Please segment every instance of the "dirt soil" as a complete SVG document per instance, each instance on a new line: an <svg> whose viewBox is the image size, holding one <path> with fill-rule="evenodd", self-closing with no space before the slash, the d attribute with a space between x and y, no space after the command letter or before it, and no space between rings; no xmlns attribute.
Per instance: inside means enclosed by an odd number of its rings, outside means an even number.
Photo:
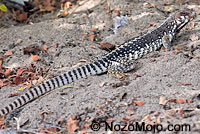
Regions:
<svg viewBox="0 0 200 134"><path fill-rule="evenodd" d="M110 77L105 74L89 77L86 79L82 79L70 85L80 88L67 88L57 90L45 96L39 98L25 105L17 117L20 118L20 124L28 123L21 127L28 130L44 125L58 126L59 119L63 118L67 120L74 115L74 120L78 121L76 132L81 132L102 133L106 131L104 126L98 131L94 132L89 128L82 128L86 124L91 124L92 120L100 121L104 120L108 121L113 120L115 125L124 122L144 122L147 124L151 124L155 123L163 125L163 130L158 133L173 133L167 130L167 124L179 125L188 124L192 127L190 131L183 129L175 133L200 133L200 113L199 109L200 71L200 20L199 14L200 8L198 1L183 2L181 6L172 0L168 0L170 4L165 6L166 2L162 0L148 1L156 5L149 4L144 0L110 0L110 14L105 8L108 1L94 0L90 0L77 8L74 13L64 18L49 20L29 25L19 26L12 26L0 30L0 55L3 56L7 50L11 50L13 54L5 58L2 64L7 67L18 68L24 67L33 63L37 67L41 67L48 70L45 80L52 77L69 70L80 64L79 60L84 59L88 62L107 52L100 49L99 45L101 41L108 42L115 45L122 43L132 37L139 36L154 28L164 21L168 16L161 11L176 11L185 7L194 9L197 13L197 17L180 32L174 41L172 49L166 53L162 50L154 52L139 60L139 67L135 70L129 73L132 75L123 81ZM23 92L17 91L21 87L27 87L22 85L12 87L7 85L0 89L0 109L14 101L17 97L9 97L10 93L17 92L22 95L26 90ZM46 52L39 52L39 61L33 61L30 55L23 55L23 49L31 44L35 44L42 48L46 44L48 47ZM127 15L128 25L119 28L117 34L114 34L112 30L114 28L113 17ZM16 121L11 120L8 126L16 130ZM120 131L115 133L146 133L143 131L128 131L124 132ZM89 35L94 35L94 42L89 39ZM97 32L92 32L91 28L97 28ZM22 43L16 44L18 39L22 39ZM173 130L180 130L177 125ZM84 12L88 14L85 18ZM43 111L48 113L42 115Z"/></svg>

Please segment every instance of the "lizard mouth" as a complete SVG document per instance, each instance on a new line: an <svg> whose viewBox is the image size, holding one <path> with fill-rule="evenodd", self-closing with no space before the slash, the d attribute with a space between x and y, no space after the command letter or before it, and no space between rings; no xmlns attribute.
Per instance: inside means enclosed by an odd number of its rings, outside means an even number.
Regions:
<svg viewBox="0 0 200 134"><path fill-rule="evenodd" d="M196 17L196 13L193 11L192 11L189 17L190 20L191 18L191 20L195 18Z"/></svg>
<svg viewBox="0 0 200 134"><path fill-rule="evenodd" d="M196 15L195 11L191 9L187 9L183 10L180 14L180 16L183 16L189 19L190 20L194 19Z"/></svg>

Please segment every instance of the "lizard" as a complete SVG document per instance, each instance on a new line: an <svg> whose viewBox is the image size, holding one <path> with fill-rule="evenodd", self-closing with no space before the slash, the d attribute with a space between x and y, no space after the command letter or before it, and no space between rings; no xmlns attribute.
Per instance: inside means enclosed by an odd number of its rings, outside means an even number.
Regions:
<svg viewBox="0 0 200 134"><path fill-rule="evenodd" d="M115 76L119 76L124 74L134 69L136 61L149 53L159 49L163 46L164 48L169 49L172 41L182 28L195 17L195 12L190 9L184 9L174 13L168 17L165 21L156 28L147 33L142 36L136 38L132 38L122 44L114 50L110 52L101 58L94 61L71 70L53 78L45 81L35 87L32 88L17 98L11 103L0 110L0 116L4 116L13 111L19 108L41 96L46 94L51 91L55 90L55 89L71 83L82 78L86 78L92 75L96 75L108 72L109 74L113 74Z"/></svg>

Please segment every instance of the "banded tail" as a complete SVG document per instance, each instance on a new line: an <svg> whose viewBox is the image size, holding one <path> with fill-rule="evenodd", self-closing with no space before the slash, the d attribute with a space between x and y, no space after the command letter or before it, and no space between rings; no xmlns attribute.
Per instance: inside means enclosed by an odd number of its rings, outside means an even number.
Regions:
<svg viewBox="0 0 200 134"><path fill-rule="evenodd" d="M83 78L86 78L87 76L99 74L103 73L107 71L108 62L106 58L103 58L103 59L95 61L92 63L87 64L83 66L79 67L60 75L53 78L44 82L33 88L32 88L29 90L24 94L19 97L12 103L7 106L0 111L0 116L5 115L18 108L19 108L29 102L55 89L71 83L75 81L76 80Z"/></svg>

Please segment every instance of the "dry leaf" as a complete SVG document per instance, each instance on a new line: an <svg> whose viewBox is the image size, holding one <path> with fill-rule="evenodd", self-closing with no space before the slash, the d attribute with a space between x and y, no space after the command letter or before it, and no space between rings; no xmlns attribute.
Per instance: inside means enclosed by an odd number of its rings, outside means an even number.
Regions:
<svg viewBox="0 0 200 134"><path fill-rule="evenodd" d="M135 101L135 104L139 106L141 106L145 103L142 101Z"/></svg>
<svg viewBox="0 0 200 134"><path fill-rule="evenodd" d="M180 108L178 112L180 116L181 115L183 114L183 108Z"/></svg>
<svg viewBox="0 0 200 134"><path fill-rule="evenodd" d="M40 53L41 50L42 52L42 48L39 46L35 44L31 44L33 45L30 45L23 49L24 56L25 55L32 55L30 54L36 55Z"/></svg>
<svg viewBox="0 0 200 134"><path fill-rule="evenodd" d="M172 108L174 109L170 109L163 112L168 114L165 116L168 118L174 118L170 115L173 115L177 113L178 111L178 109L176 108Z"/></svg>
<svg viewBox="0 0 200 134"><path fill-rule="evenodd" d="M48 0L49 1L43 1L43 2L42 6L41 3L39 6L40 12L44 12L49 11L53 12L54 11L54 7L52 7L52 3Z"/></svg>
<svg viewBox="0 0 200 134"><path fill-rule="evenodd" d="M156 6L154 3L150 3L150 7L153 8L157 7Z"/></svg>
<svg viewBox="0 0 200 134"><path fill-rule="evenodd" d="M3 17L4 13L5 12L0 12L0 19Z"/></svg>
<svg viewBox="0 0 200 134"><path fill-rule="evenodd" d="M131 120L127 118L122 118L122 121L125 122L129 122Z"/></svg>
<svg viewBox="0 0 200 134"><path fill-rule="evenodd" d="M4 55L4 56L8 56L12 55L12 51L10 50L8 50Z"/></svg>
<svg viewBox="0 0 200 134"><path fill-rule="evenodd" d="M184 45L178 45L177 50L182 50L186 47Z"/></svg>
<svg viewBox="0 0 200 134"><path fill-rule="evenodd" d="M4 74L6 75L4 76L9 76L11 72L11 70L9 69L7 69Z"/></svg>
<svg viewBox="0 0 200 134"><path fill-rule="evenodd" d="M44 45L43 48L44 51L47 51L48 46L46 45Z"/></svg>
<svg viewBox="0 0 200 134"><path fill-rule="evenodd" d="M83 129L81 130L90 128L90 125L88 124L84 124L82 128ZM87 133L86 132L86 134L87 134Z"/></svg>
<svg viewBox="0 0 200 134"><path fill-rule="evenodd" d="M88 37L89 41L92 41L93 43L95 36L93 35L91 35Z"/></svg>
<svg viewBox="0 0 200 134"><path fill-rule="evenodd" d="M96 32L97 30L98 29L94 28L90 30L93 32Z"/></svg>
<svg viewBox="0 0 200 134"><path fill-rule="evenodd" d="M181 104L187 103L186 102L186 100L184 99L176 99L176 103Z"/></svg>
<svg viewBox="0 0 200 134"><path fill-rule="evenodd" d="M119 13L119 10L115 10L112 12L116 13Z"/></svg>
<svg viewBox="0 0 200 134"><path fill-rule="evenodd" d="M48 115L52 112L51 111L47 109L47 110L44 111L40 113L40 115L44 115L44 114Z"/></svg>
<svg viewBox="0 0 200 134"><path fill-rule="evenodd" d="M100 48L103 50L113 50L115 47L116 46L107 42L101 42L100 44Z"/></svg>
<svg viewBox="0 0 200 134"><path fill-rule="evenodd" d="M193 34L190 36L190 40L192 41L196 41L200 38L195 34Z"/></svg>
<svg viewBox="0 0 200 134"><path fill-rule="evenodd" d="M0 126L4 125L6 123L4 121L0 121Z"/></svg>
<svg viewBox="0 0 200 134"><path fill-rule="evenodd" d="M58 118L58 124L59 124L65 121L65 119L64 118L60 118L59 120Z"/></svg>
<svg viewBox="0 0 200 134"><path fill-rule="evenodd" d="M94 46L90 46L92 45L86 47L90 48L95 49L97 48Z"/></svg>
<svg viewBox="0 0 200 134"><path fill-rule="evenodd" d="M51 16L51 20L52 18L53 20L57 18L55 16Z"/></svg>
<svg viewBox="0 0 200 134"><path fill-rule="evenodd" d="M157 118L155 122L158 124L161 124L161 122L160 118Z"/></svg>
<svg viewBox="0 0 200 134"><path fill-rule="evenodd" d="M29 84L28 82L28 86L27 84L26 89L30 89L32 85L31 81Z"/></svg>
<svg viewBox="0 0 200 134"><path fill-rule="evenodd" d="M183 0L176 0L176 4L177 2L180 6L181 5L183 4Z"/></svg>
<svg viewBox="0 0 200 134"><path fill-rule="evenodd" d="M64 17L68 15L68 12L64 10L60 10L57 14L56 16L59 17Z"/></svg>
<svg viewBox="0 0 200 134"><path fill-rule="evenodd" d="M44 82L44 79L41 75L37 81L37 84L40 84L43 80Z"/></svg>
<svg viewBox="0 0 200 134"><path fill-rule="evenodd" d="M69 97L68 100L73 100L73 97Z"/></svg>
<svg viewBox="0 0 200 134"><path fill-rule="evenodd" d="M37 80L34 79L32 82L33 85L37 85Z"/></svg>
<svg viewBox="0 0 200 134"><path fill-rule="evenodd" d="M29 13L25 12L21 14L20 14L18 19L21 23L22 22L27 20L27 16L28 14Z"/></svg>
<svg viewBox="0 0 200 134"><path fill-rule="evenodd" d="M150 116L151 115L149 115L145 116L142 120L142 121L146 121L150 122L152 120Z"/></svg>
<svg viewBox="0 0 200 134"><path fill-rule="evenodd" d="M168 102L174 102L175 104L176 101L177 100L170 97L168 100L170 101Z"/></svg>
<svg viewBox="0 0 200 134"><path fill-rule="evenodd" d="M18 39L16 43L17 44L19 45L20 43L21 45L22 39Z"/></svg>
<svg viewBox="0 0 200 134"><path fill-rule="evenodd" d="M135 110L131 107L128 107L127 110L129 111L133 111Z"/></svg>
<svg viewBox="0 0 200 134"><path fill-rule="evenodd" d="M192 103L192 99L190 99L186 101L189 103Z"/></svg>
<svg viewBox="0 0 200 134"><path fill-rule="evenodd" d="M178 50L174 50L173 53L176 55L180 53L182 51Z"/></svg>
<svg viewBox="0 0 200 134"><path fill-rule="evenodd" d="M38 55L34 55L32 56L31 57L33 61L38 61L39 57Z"/></svg>
<svg viewBox="0 0 200 134"><path fill-rule="evenodd" d="M164 97L160 96L159 103L161 105L166 105L167 101Z"/></svg>
<svg viewBox="0 0 200 134"><path fill-rule="evenodd" d="M79 128L78 125L78 121L73 118L75 117L70 117L67 121L67 128L69 133L73 133Z"/></svg>
<svg viewBox="0 0 200 134"><path fill-rule="evenodd" d="M11 97L18 96L18 93L17 92L13 92L12 94L11 92Z"/></svg>
<svg viewBox="0 0 200 134"><path fill-rule="evenodd" d="M43 134L47 133L46 130L38 130L38 133ZM41 129L41 126L40 127Z"/></svg>
<svg viewBox="0 0 200 134"><path fill-rule="evenodd" d="M1 89L4 85L3 81L1 79L0 81L0 87Z"/></svg>
<svg viewBox="0 0 200 134"><path fill-rule="evenodd" d="M165 1L164 4L165 6L169 6L170 5L169 1Z"/></svg>
<svg viewBox="0 0 200 134"><path fill-rule="evenodd" d="M194 22L190 22L189 24L190 28L194 28L195 27L195 23Z"/></svg>
<svg viewBox="0 0 200 134"><path fill-rule="evenodd" d="M106 82L102 82L98 85L101 87L105 86L106 84Z"/></svg>
<svg viewBox="0 0 200 134"><path fill-rule="evenodd" d="M84 59L80 59L79 62L86 62L88 61Z"/></svg>
<svg viewBox="0 0 200 134"><path fill-rule="evenodd" d="M47 129L49 130L47 131L50 131L52 133L56 133L57 132L57 128L55 127L51 127Z"/></svg>
<svg viewBox="0 0 200 134"><path fill-rule="evenodd" d="M50 45L54 48L57 48L58 46L58 44L57 44Z"/></svg>
<svg viewBox="0 0 200 134"><path fill-rule="evenodd" d="M16 74L18 76L22 74L24 70L20 68L20 70L19 68Z"/></svg>
<svg viewBox="0 0 200 134"><path fill-rule="evenodd" d="M87 16L86 12L85 14L84 12L82 15L82 18L86 18Z"/></svg>
<svg viewBox="0 0 200 134"><path fill-rule="evenodd" d="M149 25L155 27L157 25L155 24L157 23L153 22Z"/></svg>
<svg viewBox="0 0 200 134"><path fill-rule="evenodd" d="M185 86L190 85L192 84L188 82L182 82L181 84Z"/></svg>
<svg viewBox="0 0 200 134"><path fill-rule="evenodd" d="M64 11L62 15L64 17L68 15L68 12L66 11Z"/></svg>
<svg viewBox="0 0 200 134"><path fill-rule="evenodd" d="M64 6L64 10L66 10L72 6L72 3L70 2L66 2Z"/></svg>
<svg viewBox="0 0 200 134"><path fill-rule="evenodd" d="M88 131L80 131L79 130L80 134L88 134Z"/></svg>
<svg viewBox="0 0 200 134"><path fill-rule="evenodd" d="M17 85L23 84L22 83L23 78L19 76L18 76L14 79L14 83Z"/></svg>
<svg viewBox="0 0 200 134"><path fill-rule="evenodd" d="M167 12L174 12L174 8L171 6L166 6L165 8L164 6L164 11Z"/></svg>
<svg viewBox="0 0 200 134"><path fill-rule="evenodd" d="M135 105L135 103L136 99L134 97L132 100L132 104Z"/></svg>
<svg viewBox="0 0 200 134"><path fill-rule="evenodd" d="M75 120L77 116L74 114L71 116L73 120Z"/></svg>
<svg viewBox="0 0 200 134"><path fill-rule="evenodd" d="M88 33L81 33L82 36L88 36Z"/></svg>

